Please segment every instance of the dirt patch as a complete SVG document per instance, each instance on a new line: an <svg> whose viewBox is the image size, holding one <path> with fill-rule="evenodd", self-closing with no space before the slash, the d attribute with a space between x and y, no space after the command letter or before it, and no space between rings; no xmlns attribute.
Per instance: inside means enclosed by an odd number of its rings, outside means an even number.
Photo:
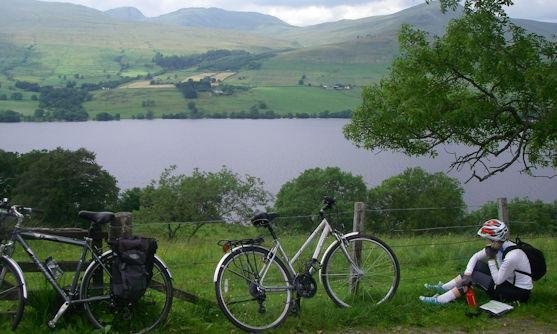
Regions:
<svg viewBox="0 0 557 334"><path fill-rule="evenodd" d="M214 79L222 81L236 74L235 72L228 71L225 71L221 72L206 72L194 75L187 78L183 81L189 81L187 80L199 81L205 78L206 77L214 78Z"/></svg>
<svg viewBox="0 0 557 334"><path fill-rule="evenodd" d="M528 334L552 334L557 332L557 328L553 325L532 319L518 318L487 318L492 324L491 328L479 328L475 329L463 328L450 328L422 327L394 326L386 330L382 329L374 328L359 329L355 328L347 330L340 331L345 334L384 334L388 333L415 334L444 334L449 332L455 334L473 333L492 334L509 334L513 333ZM340 332L336 330L334 331L320 331L319 334L329 334Z"/></svg>
<svg viewBox="0 0 557 334"><path fill-rule="evenodd" d="M134 89L143 88L156 88L154 89L163 88L172 88L176 87L172 84L167 84L151 85L149 80L146 80L142 81L137 81L118 87L121 88L136 88Z"/></svg>

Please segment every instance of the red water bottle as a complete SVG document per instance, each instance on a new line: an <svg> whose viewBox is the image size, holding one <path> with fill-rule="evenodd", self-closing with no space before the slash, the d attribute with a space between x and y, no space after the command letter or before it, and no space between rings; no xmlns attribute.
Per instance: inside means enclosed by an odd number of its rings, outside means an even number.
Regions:
<svg viewBox="0 0 557 334"><path fill-rule="evenodd" d="M466 298L469 308L473 309L477 308L477 305L474 292L471 286L470 286L466 292Z"/></svg>

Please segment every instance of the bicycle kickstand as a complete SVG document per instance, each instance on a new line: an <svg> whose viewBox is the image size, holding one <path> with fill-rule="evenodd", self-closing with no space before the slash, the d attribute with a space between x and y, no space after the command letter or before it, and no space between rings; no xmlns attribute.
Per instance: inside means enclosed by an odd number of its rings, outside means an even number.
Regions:
<svg viewBox="0 0 557 334"><path fill-rule="evenodd" d="M63 303L56 314L52 320L48 321L48 326L53 329L54 327L55 329L56 324L61 316L65 313L70 304L67 300L66 302Z"/></svg>
<svg viewBox="0 0 557 334"><path fill-rule="evenodd" d="M301 305L301 297L298 295L297 295L293 302L293 304L290 312L295 316L299 315L301 308L300 303Z"/></svg>

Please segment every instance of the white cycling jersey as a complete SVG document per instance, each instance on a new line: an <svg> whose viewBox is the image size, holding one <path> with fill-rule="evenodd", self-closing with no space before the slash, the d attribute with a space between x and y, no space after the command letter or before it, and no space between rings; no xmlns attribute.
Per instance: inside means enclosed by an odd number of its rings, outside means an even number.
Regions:
<svg viewBox="0 0 557 334"><path fill-rule="evenodd" d="M515 271L517 270L529 273L531 273L530 263L525 253L519 249L514 249L507 253L504 260L502 258L503 252L507 247L516 245L515 243L507 240L503 243L494 260L489 260L484 248L476 253L470 258L465 271L465 275L471 275L478 261L482 261L487 262L495 285L499 285L506 281L507 281L519 288L530 290L533 288L532 278L528 275Z"/></svg>

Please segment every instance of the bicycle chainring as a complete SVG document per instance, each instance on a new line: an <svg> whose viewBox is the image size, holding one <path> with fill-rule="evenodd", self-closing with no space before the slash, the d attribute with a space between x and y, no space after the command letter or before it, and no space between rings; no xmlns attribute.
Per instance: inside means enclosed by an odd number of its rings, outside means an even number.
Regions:
<svg viewBox="0 0 557 334"><path fill-rule="evenodd" d="M316 293L317 289L317 285L315 279L308 273L304 273L296 276L294 280L294 286L296 291L298 295L305 298L309 298L313 297Z"/></svg>

